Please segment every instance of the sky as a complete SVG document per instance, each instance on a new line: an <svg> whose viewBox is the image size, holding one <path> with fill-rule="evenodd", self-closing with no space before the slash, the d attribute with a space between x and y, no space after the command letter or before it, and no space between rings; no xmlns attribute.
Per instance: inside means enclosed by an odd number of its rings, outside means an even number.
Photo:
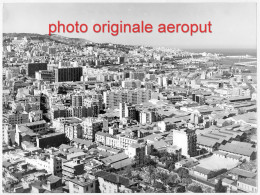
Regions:
<svg viewBox="0 0 260 195"><path fill-rule="evenodd" d="M160 46L193 49L202 49L206 48L217 49L255 49L257 44L256 32L257 28L257 18L256 3L249 3L131 3L72 3L12 3L3 5L3 33L30 33L49 34L49 24L55 23L59 20L63 24L75 23L77 20L79 24L86 23L89 27L88 33L58 33L68 37L83 38L95 42L101 43L106 42L123 44L140 45ZM112 23L119 23L121 19L123 23L139 23L143 20L146 23L151 23L154 27L154 31L151 33L135 34L131 33L120 34L117 36L113 36L109 33L94 33L91 28L96 23L107 23L108 19ZM171 33L161 34L156 31L159 23L171 24L184 23L192 24L190 23L207 24L210 20L212 24L212 33L203 33L191 35L184 33Z"/></svg>

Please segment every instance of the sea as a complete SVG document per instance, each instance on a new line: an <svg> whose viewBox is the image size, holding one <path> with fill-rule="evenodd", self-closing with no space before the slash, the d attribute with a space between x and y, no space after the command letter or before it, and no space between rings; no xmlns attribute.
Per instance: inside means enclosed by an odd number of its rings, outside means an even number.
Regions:
<svg viewBox="0 0 260 195"><path fill-rule="evenodd" d="M183 49L183 50L191 52L200 53L206 52L207 53L212 53L223 54L225 56L236 56L249 55L255 57L257 56L257 50L255 49Z"/></svg>

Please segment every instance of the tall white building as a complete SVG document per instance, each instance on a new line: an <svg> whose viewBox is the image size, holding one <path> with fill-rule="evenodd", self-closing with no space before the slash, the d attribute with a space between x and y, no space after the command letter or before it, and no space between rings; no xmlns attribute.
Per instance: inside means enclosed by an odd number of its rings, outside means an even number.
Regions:
<svg viewBox="0 0 260 195"><path fill-rule="evenodd" d="M173 130L173 144L182 149L182 155L186 156L187 157L192 157L196 155L196 152L197 138L196 134L194 130L185 129L183 130Z"/></svg>

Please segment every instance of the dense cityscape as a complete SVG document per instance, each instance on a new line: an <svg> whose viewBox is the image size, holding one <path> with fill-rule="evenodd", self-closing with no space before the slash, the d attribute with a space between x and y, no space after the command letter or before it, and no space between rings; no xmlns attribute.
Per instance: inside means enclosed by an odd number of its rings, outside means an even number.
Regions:
<svg viewBox="0 0 260 195"><path fill-rule="evenodd" d="M256 150L257 146L256 65L256 57L248 54L228 56L222 53L194 52L170 48L127 45L108 43L97 43L82 39L65 37L58 35L46 35L22 33L3 33L3 39L2 126L3 143L2 148L2 187L4 193L155 193L202 192L206 193L257 192L257 171Z"/></svg>

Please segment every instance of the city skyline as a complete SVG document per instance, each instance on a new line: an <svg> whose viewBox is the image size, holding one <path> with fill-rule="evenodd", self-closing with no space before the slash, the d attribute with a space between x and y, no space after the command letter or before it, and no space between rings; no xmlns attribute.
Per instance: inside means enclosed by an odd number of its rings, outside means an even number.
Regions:
<svg viewBox="0 0 260 195"><path fill-rule="evenodd" d="M70 3L63 4L51 3L33 3L17 4L4 4L3 9L3 33L31 33L48 34L48 25L52 23L57 23L58 20L65 24L78 22L88 24L90 28L94 23L105 23L109 20L110 22L118 23L121 21L129 23L137 23L142 20L153 25L155 28L160 23L202 23L212 22L213 33L207 34L196 34L192 36L184 33L180 34L171 33L165 34L160 34L156 32L144 34L135 34L127 33L112 37L110 33L97 34L90 30L86 33L56 33L67 37L84 38L90 41L103 43L108 42L120 44L161 46L185 49L230 49L234 48L239 49L256 49L256 3L198 3L194 4L176 3L152 3L148 4L142 3L111 3L107 4L85 3L78 3L74 4ZM157 16L156 12L160 13L160 17ZM159 38L160 44L157 43ZM239 14L243 11L244 14Z"/></svg>

